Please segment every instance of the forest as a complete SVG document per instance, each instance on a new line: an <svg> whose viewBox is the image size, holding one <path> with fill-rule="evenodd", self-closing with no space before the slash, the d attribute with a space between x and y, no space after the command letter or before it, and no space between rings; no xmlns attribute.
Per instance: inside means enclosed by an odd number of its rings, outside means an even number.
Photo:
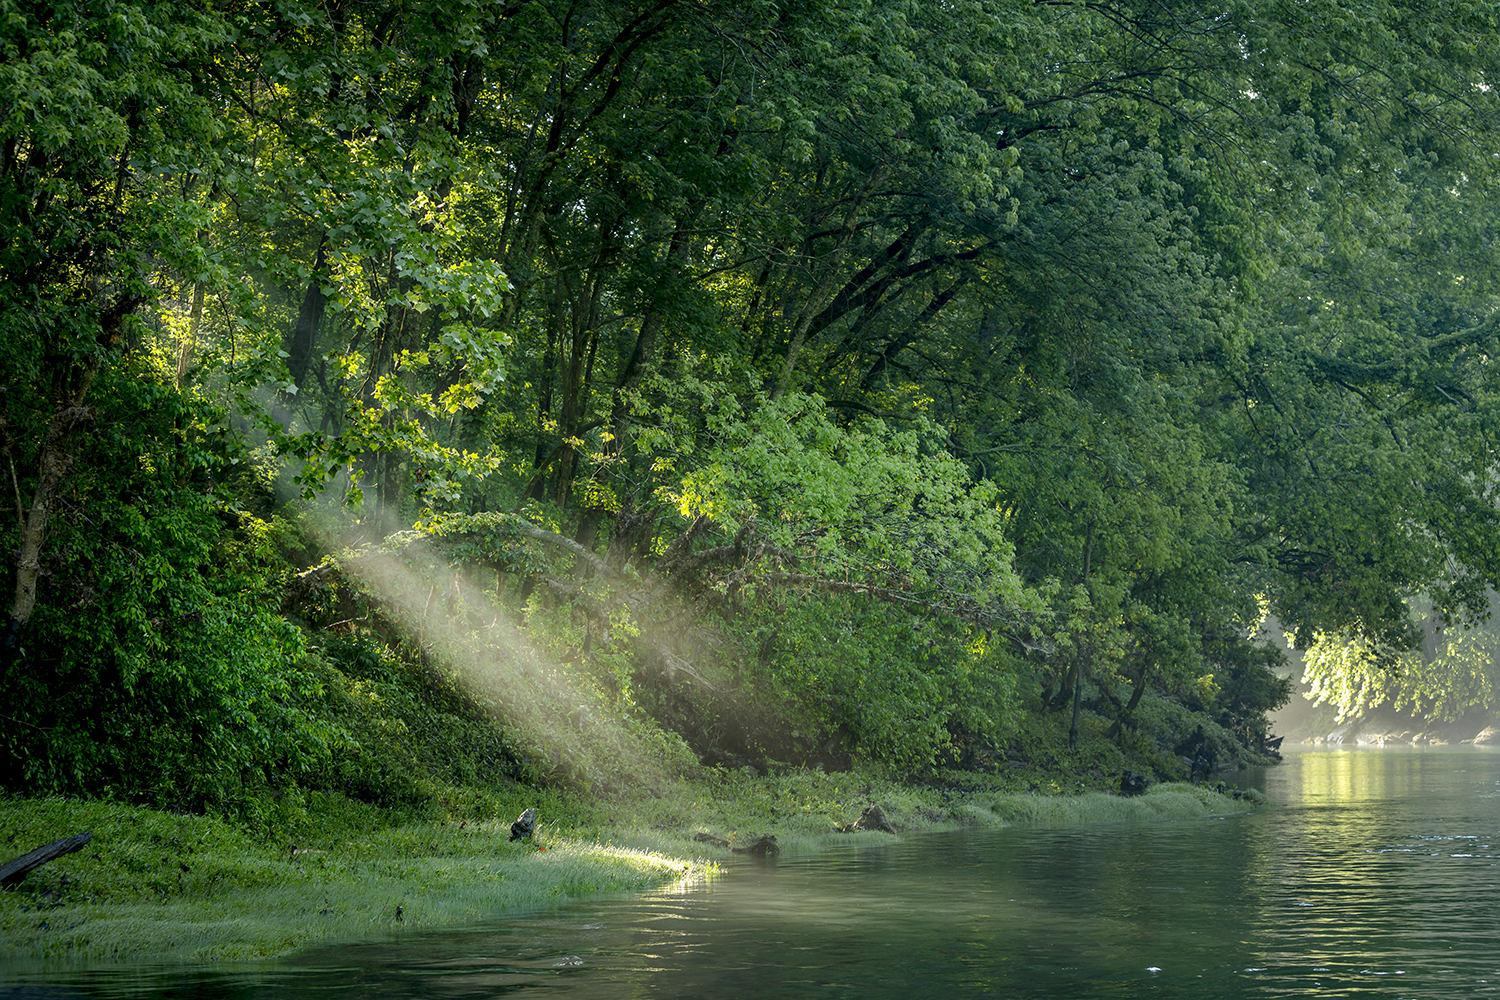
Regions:
<svg viewBox="0 0 1500 1000"><path fill-rule="evenodd" d="M0 660L0 783L13 794L83 796L241 814L300 788L398 804L503 781L607 793L653 774L871 766L912 778L952 772L999 775L1046 758L1107 788L1127 766L1164 780L1273 755L1266 715L1291 697L1283 655L1259 627L1270 615L1315 660L1323 690L1349 712L1383 702L1445 718L1496 707L1492 594L1500 584L1497 200L1500 9L1483 1L912 0L0 0L0 447L14 518L2 519L12 597Z"/></svg>

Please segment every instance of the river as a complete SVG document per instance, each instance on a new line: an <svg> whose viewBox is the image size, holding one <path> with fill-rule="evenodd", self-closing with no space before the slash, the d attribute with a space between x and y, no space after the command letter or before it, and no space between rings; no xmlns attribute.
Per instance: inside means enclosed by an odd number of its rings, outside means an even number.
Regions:
<svg viewBox="0 0 1500 1000"><path fill-rule="evenodd" d="M233 969L101 969L19 987L37 997L423 998L465 1000L517 995L536 1000L610 998L852 998L1339 997L1446 998L1500 995L1500 751L1469 749L1306 749L1278 768L1238 775L1275 803L1252 814L1192 821L940 833L780 860L732 859L721 879L675 892L577 903L476 927L317 951L275 964Z"/></svg>

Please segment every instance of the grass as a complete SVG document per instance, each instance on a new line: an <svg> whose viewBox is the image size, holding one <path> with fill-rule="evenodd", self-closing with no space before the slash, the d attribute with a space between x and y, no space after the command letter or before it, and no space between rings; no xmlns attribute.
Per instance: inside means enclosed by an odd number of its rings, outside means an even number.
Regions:
<svg viewBox="0 0 1500 1000"><path fill-rule="evenodd" d="M533 842L509 842L507 822L447 818L423 821L395 816L335 796L314 803L300 829L260 838L218 818L176 815L113 803L14 799L0 803L0 840L14 856L61 835L91 829L95 838L83 850L37 869L17 890L0 896L0 933L12 956L81 958L257 959L280 955L319 941L364 939L405 929L478 922L501 912L532 908L579 896L637 891L710 874L713 864L688 852L671 856L557 836L545 826Z"/></svg>
<svg viewBox="0 0 1500 1000"><path fill-rule="evenodd" d="M174 814L104 801L0 799L0 853L9 858L62 836L91 829L95 838L83 850L39 868L15 890L0 894L0 938L7 958L95 961L155 959L199 961L268 959L322 942L379 938L416 928L470 924L572 898L639 891L714 876L729 850L692 839L702 832L739 844L772 833L785 853L884 839L888 833L834 833L869 804L879 804L901 832L984 825L1087 823L1187 818L1251 808L1203 787L1161 785L1134 799L1093 792L1072 796L945 789L897 784L871 774L798 771L763 778L719 771L661 794L586 800L520 789L479 802L471 793L439 802L425 815L384 810L338 796L310 795L282 820L255 833L219 817ZM541 821L533 842L509 842L509 822L492 816L535 803Z"/></svg>
<svg viewBox="0 0 1500 1000"><path fill-rule="evenodd" d="M1063 797L1027 793L1002 795L987 802L981 799L967 804L966 808L981 822L989 824L1057 826L1103 822L1139 822L1202 817L1252 809L1253 799L1233 800L1207 787L1173 783L1153 786L1142 795L1128 798L1096 792Z"/></svg>

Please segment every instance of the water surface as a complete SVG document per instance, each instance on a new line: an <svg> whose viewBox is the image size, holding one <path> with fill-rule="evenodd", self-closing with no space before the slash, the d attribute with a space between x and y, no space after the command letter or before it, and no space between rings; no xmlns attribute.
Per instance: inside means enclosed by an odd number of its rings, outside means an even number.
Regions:
<svg viewBox="0 0 1500 1000"><path fill-rule="evenodd" d="M466 929L424 933L313 952L288 961L233 970L133 968L67 972L25 982L67 996L302 998L627 998L1077 998L1146 996L1220 998L1292 996L1485 997L1500 992L1500 752L1483 749L1349 749L1293 753L1281 768L1240 774L1240 782L1260 786L1276 805L1249 815L1187 821L935 834L806 857L730 860L724 878L676 892L573 904Z"/></svg>

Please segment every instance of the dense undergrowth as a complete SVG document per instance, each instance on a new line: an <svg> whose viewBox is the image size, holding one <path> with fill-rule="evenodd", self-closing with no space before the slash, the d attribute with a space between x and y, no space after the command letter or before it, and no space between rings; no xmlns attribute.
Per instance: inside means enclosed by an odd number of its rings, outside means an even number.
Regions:
<svg viewBox="0 0 1500 1000"><path fill-rule="evenodd" d="M72 585L77 602L43 605L23 656L6 664L11 719L0 740L11 793L95 797L222 816L251 830L272 830L309 794L336 794L387 807L420 810L455 796L485 797L519 786L605 795L742 769L761 774L805 767L841 772L858 765L919 782L949 770L988 774L1007 791L1117 790L1127 770L1154 780L1200 779L1216 769L1269 760L1255 749L1265 722L1256 705L1237 711L1221 691L1151 685L1127 712L1103 685L1080 681L1077 715L1046 701L1058 674L1046 656L1023 657L952 619L910 613L867 598L765 587L732 601L669 568L702 557L680 539L659 556L613 568L551 544L561 536L514 515L481 515L359 542L360 525L348 525L334 557L314 515L282 511L248 479L230 489L167 491L151 506L109 491L110 502L59 517L55 586ZM90 499L108 492L115 478L88 486Z"/></svg>

